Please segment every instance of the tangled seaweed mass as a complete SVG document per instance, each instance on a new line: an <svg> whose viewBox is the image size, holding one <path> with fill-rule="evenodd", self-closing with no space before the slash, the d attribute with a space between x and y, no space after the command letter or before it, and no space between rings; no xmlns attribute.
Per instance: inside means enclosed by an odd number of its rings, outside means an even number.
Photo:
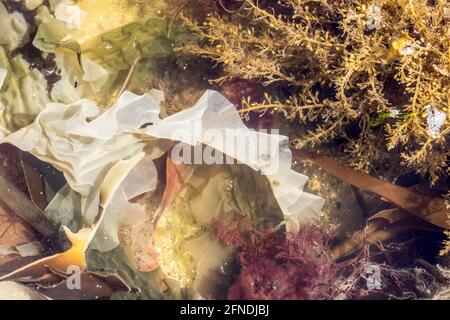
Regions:
<svg viewBox="0 0 450 320"><path fill-rule="evenodd" d="M449 153L448 147L450 90L450 2L443 0L86 0L0 0L0 299L38 300L159 299L300 300L399 299L450 299Z"/></svg>
<svg viewBox="0 0 450 320"><path fill-rule="evenodd" d="M303 128L293 143L299 148L337 140L342 142L347 162L358 169L374 171L388 161L390 166L406 165L428 176L433 183L446 176L449 152L446 137L449 133L448 116L449 97L448 93L450 65L449 57L450 7L447 1L400 0L370 1L329 1L289 0L276 2L247 0L239 12L228 15L213 12L199 23L188 17L183 18L187 26L200 39L179 49L184 53L201 56L219 63L224 71L212 81L221 83L236 79L252 79L265 86L266 97L260 101L245 98L241 112L278 112L292 122L299 121Z"/></svg>

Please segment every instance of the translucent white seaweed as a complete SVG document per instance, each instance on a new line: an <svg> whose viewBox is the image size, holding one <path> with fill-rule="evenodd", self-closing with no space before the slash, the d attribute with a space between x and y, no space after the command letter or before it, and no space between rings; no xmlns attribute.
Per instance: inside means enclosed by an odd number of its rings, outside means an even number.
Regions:
<svg viewBox="0 0 450 320"><path fill-rule="evenodd" d="M30 288L25 285L15 282L11 281L2 281L0 284L0 300L49 300L48 298L34 290Z"/></svg>
<svg viewBox="0 0 450 320"><path fill-rule="evenodd" d="M145 161L145 169L138 165L137 169L141 169L139 180L136 173L130 173L130 178L135 180L124 179L122 191L118 191L118 198L129 200L142 192L150 191L156 184L156 170L152 161L149 165L148 156L153 159L162 155L167 149L166 144L154 139L147 141L135 133L143 124L159 121L159 106L151 95L138 96L126 91L112 108L102 113L96 105L85 100L69 105L51 103L40 113L32 124L6 137L3 142L11 143L25 151L30 152L43 161L51 164L64 173L68 185L59 191L46 210L47 214L57 221L70 226L73 230L93 223L98 214L100 186L113 165L121 160L131 158L153 144L152 151L141 161ZM118 216L124 218L119 222L125 224L136 219L130 211L125 217L119 210L113 210L113 206L122 210L129 210L142 217L143 210L127 202L119 205L115 199L113 205L106 209L105 226L111 226ZM109 250L118 245L118 239L102 227L99 232L106 244L99 245L98 249ZM76 220L80 215L82 226Z"/></svg>
<svg viewBox="0 0 450 320"><path fill-rule="evenodd" d="M2 87L7 75L7 70L3 68L0 68L0 89L1 91Z"/></svg>
<svg viewBox="0 0 450 320"><path fill-rule="evenodd" d="M36 256L40 254L44 251L44 247L41 243L37 241L33 241L33 242L26 243L19 245L0 245L0 256L17 255L21 256L22 257L27 257Z"/></svg>
<svg viewBox="0 0 450 320"><path fill-rule="evenodd" d="M292 154L290 150L288 137L275 134L270 134L262 132L252 131L246 127L234 105L218 92L208 90L193 107L180 112L164 119L156 125L147 127L144 132L148 135L165 139L175 139L194 146L200 143L210 146L228 156L237 160L266 175L271 184L274 195L288 221L288 227L296 228L297 224L316 218L320 212L323 202L321 198L302 191L308 177L292 170ZM245 149L238 149L235 142L246 137ZM211 131L215 131L214 137L226 137L226 139L212 139Z"/></svg>
<svg viewBox="0 0 450 320"><path fill-rule="evenodd" d="M51 8L54 12L54 14L57 19L66 23L69 29L80 29L82 23L86 17L87 14L78 7L73 0L50 0L49 3Z"/></svg>
<svg viewBox="0 0 450 320"><path fill-rule="evenodd" d="M139 96L126 91L114 106L104 112L91 102L84 100L71 104L50 103L37 117L34 123L10 135L3 140L33 154L42 160L51 164L64 173L68 185L58 192L46 211L54 219L64 224L72 224L77 214L82 216L81 226L71 226L77 228L92 224L98 215L100 204L100 189L113 165L123 160L129 159L144 151L146 155L118 186L105 213L103 223L94 242L94 247L103 251L111 250L119 244L117 234L120 225L135 223L143 213L143 208L137 204L131 204L128 200L142 193L150 191L156 187L156 170L152 161L167 151L171 145L170 140L178 141L194 146L202 143L215 149L267 176L275 196L286 218L289 228L295 228L301 223L318 217L324 199L302 191L308 177L291 170L292 158L287 136L251 131L243 123L236 108L220 94L214 91L207 91L195 106L161 120L159 116L161 109L157 100L161 99L160 93L154 98L149 94ZM232 140L241 139L244 135L248 137L244 149L234 148ZM259 148L260 139L265 141L276 148ZM210 131L222 134L228 139L214 139ZM248 153L255 151L249 158Z"/></svg>
<svg viewBox="0 0 450 320"><path fill-rule="evenodd" d="M28 36L28 25L24 17L21 13L17 12L8 13L6 8L0 1L0 45L3 45L7 51L12 51L19 47Z"/></svg>

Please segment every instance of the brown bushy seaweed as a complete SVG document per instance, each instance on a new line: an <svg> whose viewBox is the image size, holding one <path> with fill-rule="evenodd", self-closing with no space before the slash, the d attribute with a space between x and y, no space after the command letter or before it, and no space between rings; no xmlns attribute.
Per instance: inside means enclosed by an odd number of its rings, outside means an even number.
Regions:
<svg viewBox="0 0 450 320"><path fill-rule="evenodd" d="M224 73L213 82L221 83L234 79L253 79L266 86L265 98L262 102L245 99L241 112L245 115L251 112L279 112L289 120L302 122L307 131L293 140L296 148L311 147L337 138L344 141L345 158L350 165L362 170L371 170L388 158L399 158L389 166L405 165L429 176L432 183L447 174L448 148L445 140L450 130L448 119L450 95L450 4L443 0L372 0L368 1L292 0L274 1L274 5L251 0L245 0L245 7L237 13L230 15L212 14L201 24L184 16L185 25L196 34L199 40L185 45L176 50L214 60L222 67ZM279 88L288 88L288 94Z"/></svg>

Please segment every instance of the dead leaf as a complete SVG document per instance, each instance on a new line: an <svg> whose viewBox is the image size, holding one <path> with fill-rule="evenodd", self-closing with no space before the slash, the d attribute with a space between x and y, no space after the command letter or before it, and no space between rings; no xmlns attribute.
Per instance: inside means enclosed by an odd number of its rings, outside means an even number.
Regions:
<svg viewBox="0 0 450 320"><path fill-rule="evenodd" d="M34 231L29 225L29 224L22 219L4 205L0 203L0 247L5 246L9 247L14 246L12 247L27 243L39 240L34 232ZM7 273L10 269L6 268L5 264L13 261L17 261L20 256L14 255L0 255L0 276L3 272Z"/></svg>
<svg viewBox="0 0 450 320"><path fill-rule="evenodd" d="M32 229L28 224L8 208L0 203L0 245L17 245L38 240Z"/></svg>
<svg viewBox="0 0 450 320"><path fill-rule="evenodd" d="M170 150L166 162L166 183L164 192L162 198L161 202L161 206L159 212L163 212L174 200L183 188L184 182L178 169L176 165L172 160L170 156Z"/></svg>

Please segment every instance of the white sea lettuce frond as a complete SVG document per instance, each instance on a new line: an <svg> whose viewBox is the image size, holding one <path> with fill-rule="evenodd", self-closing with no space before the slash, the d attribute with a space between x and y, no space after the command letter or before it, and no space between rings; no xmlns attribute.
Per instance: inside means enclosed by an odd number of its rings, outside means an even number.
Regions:
<svg viewBox="0 0 450 320"><path fill-rule="evenodd" d="M21 13L17 12L8 13L8 12L4 5L0 1L0 45L4 46L7 51L11 52L25 43L28 36L28 26L26 21L24 17Z"/></svg>
<svg viewBox="0 0 450 320"><path fill-rule="evenodd" d="M136 134L141 125L159 120L159 107L150 95L139 96L126 92L112 108L102 113L96 105L86 100L82 100L76 103L68 105L53 103L49 103L32 124L6 137L3 142L11 143L25 151L30 152L43 161L51 164L63 173L69 185L59 192L47 210L50 216L59 222L63 222L75 228L92 224L98 213L100 186L112 166L119 161L132 157L141 152L146 147L153 146L152 151L147 155L153 158L158 157L168 149L168 143L160 140L146 141ZM149 172L148 180L134 186L141 190L131 190L130 184L123 191L125 195L136 196L136 192L149 191L150 187L144 187L156 179L152 176L155 170L153 165L146 168ZM127 206L127 202L121 205L115 204L115 208ZM111 245L102 247L103 250L111 249ZM129 207L136 211L136 206Z"/></svg>
<svg viewBox="0 0 450 320"><path fill-rule="evenodd" d="M28 62L19 54L12 54L14 50L24 45L28 38L28 26L26 21L22 14L18 12L9 13L3 4L0 1L0 111L0 138L32 122L35 115L41 111L49 101L47 90L47 83L44 77L38 70L31 68Z"/></svg>
<svg viewBox="0 0 450 320"><path fill-rule="evenodd" d="M0 68L0 89L1 91L5 78L6 80L7 70L3 68Z"/></svg>
<svg viewBox="0 0 450 320"><path fill-rule="evenodd" d="M289 147L288 137L276 134L252 131L246 127L234 105L218 92L208 90L192 108L185 110L166 118L156 125L147 127L145 134L164 139L173 139L178 136L178 140L193 146L199 143L207 145L265 175L270 183L274 194L287 220L289 228L296 228L299 222L303 222L317 218L323 204L323 199L302 191L308 177L292 170L292 154ZM242 139L246 139L245 144L245 149L240 149L236 146ZM214 135L226 139L215 139Z"/></svg>
<svg viewBox="0 0 450 320"><path fill-rule="evenodd" d="M4 78L3 84L0 88L0 104L4 109L0 116L0 138L25 126L31 123L37 114L45 108L46 104L51 102L47 92L47 82L43 75L38 70L31 68L29 64L21 55L17 55L12 58L9 58L4 48L0 45L0 69L4 70L3 74Z"/></svg>
<svg viewBox="0 0 450 320"><path fill-rule="evenodd" d="M39 7L35 20L38 25L38 29L33 41L34 46L44 52L55 54L55 61L59 69L60 80L53 85L51 92L52 101L68 104L83 99L89 99L101 105L110 105L115 98L114 91L119 91L125 78L123 73L133 68L138 69L142 67L138 62L142 60L153 61L145 64L145 70L148 74L157 69L162 62L161 58L168 57L172 54L171 40L167 39L167 20L157 16L155 6L159 1L152 1L137 5L131 5L127 0L102 1L78 1L76 5L86 12L86 21L82 23L79 30L75 30L68 27L65 18L58 17L57 13L64 9L70 13L73 5L69 0L55 0L50 3L55 10L51 11L45 6ZM142 5L142 10L137 8Z"/></svg>
<svg viewBox="0 0 450 320"><path fill-rule="evenodd" d="M93 103L84 99L72 104L49 103L32 124L10 135L3 140L31 153L43 161L51 164L63 173L69 185L59 192L48 208L48 213L57 220L69 224L77 217L81 217L79 228L93 223L99 212L100 200L100 188L114 164L133 157L142 152L146 153L147 165L130 169L129 176L131 181L124 180L118 188L105 217L105 226L100 233L108 235L100 242L96 241L98 249L105 251L113 248L118 245L117 231L119 225L129 223L129 215L123 213L130 210L135 212L138 217L141 209L126 201L141 193L151 190L156 182L156 171L150 163L167 151L173 142L181 142L194 146L201 142L235 159L266 176L277 202L291 227L318 216L323 203L323 199L301 191L308 177L291 170L292 157L286 137L275 134L252 132L244 125L235 107L220 94L213 91L207 91L195 106L191 108L161 120L159 116L161 108L150 94L139 96L126 91L113 107L103 112ZM208 131L213 129L237 140L248 134L247 151L230 148L230 140L209 140ZM265 139L274 149L258 148L259 139ZM139 179L139 171L148 169L146 179ZM256 149L256 153L250 160L246 155ZM145 186L146 180L154 182L150 185ZM58 219L58 211L63 212Z"/></svg>
<svg viewBox="0 0 450 320"><path fill-rule="evenodd" d="M57 19L66 23L67 27L70 29L80 29L82 24L85 19L87 14L78 7L73 0L49 0L50 7L53 11Z"/></svg>

